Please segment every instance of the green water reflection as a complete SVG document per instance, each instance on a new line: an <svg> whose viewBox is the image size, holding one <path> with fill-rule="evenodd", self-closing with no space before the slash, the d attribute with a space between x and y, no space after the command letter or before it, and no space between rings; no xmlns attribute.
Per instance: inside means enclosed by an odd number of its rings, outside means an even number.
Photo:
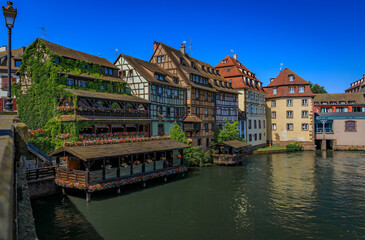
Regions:
<svg viewBox="0 0 365 240"><path fill-rule="evenodd" d="M87 204L82 196L70 196L63 200L59 197L48 199L45 207L45 198L33 202L39 239L202 239L365 239L365 152L327 152L308 152L285 154L263 155L253 156L243 167L209 167L190 172L187 178L173 181L166 184L156 183L149 185L147 189L136 188L124 190L120 195L113 193L107 196L93 195L91 203Z"/></svg>

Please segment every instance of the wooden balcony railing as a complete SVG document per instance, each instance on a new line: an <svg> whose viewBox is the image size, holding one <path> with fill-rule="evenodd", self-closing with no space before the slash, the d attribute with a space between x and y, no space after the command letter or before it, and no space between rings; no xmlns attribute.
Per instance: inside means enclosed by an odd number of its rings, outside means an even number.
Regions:
<svg viewBox="0 0 365 240"><path fill-rule="evenodd" d="M39 180L41 179L50 178L54 178L56 175L56 167L54 166L47 166L49 167L45 167L34 169L26 170L26 177L27 181Z"/></svg>
<svg viewBox="0 0 365 240"><path fill-rule="evenodd" d="M65 181L77 182L82 184L86 184L86 186L89 182L89 172L80 170L72 170L58 167L56 173L56 177L61 179Z"/></svg>
<svg viewBox="0 0 365 240"><path fill-rule="evenodd" d="M136 118L148 118L149 116L149 114L148 113L136 112L107 112L89 111L84 111L76 110L76 114L78 115L85 116L100 116L113 117L117 117Z"/></svg>

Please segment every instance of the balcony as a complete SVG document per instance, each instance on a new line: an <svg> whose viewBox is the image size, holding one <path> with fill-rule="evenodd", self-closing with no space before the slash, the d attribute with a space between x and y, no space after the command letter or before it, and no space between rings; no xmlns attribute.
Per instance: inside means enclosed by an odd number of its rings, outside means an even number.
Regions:
<svg viewBox="0 0 365 240"><path fill-rule="evenodd" d="M131 118L148 118L149 116L148 112L137 112L139 111L133 112L117 112L111 111L107 112L95 111L88 111L76 110L76 115L85 116L93 116L112 117Z"/></svg>
<svg viewBox="0 0 365 240"><path fill-rule="evenodd" d="M334 132L333 128L325 128L325 133L328 134L326 133L333 134ZM317 128L316 131L316 133L323 133L323 128Z"/></svg>

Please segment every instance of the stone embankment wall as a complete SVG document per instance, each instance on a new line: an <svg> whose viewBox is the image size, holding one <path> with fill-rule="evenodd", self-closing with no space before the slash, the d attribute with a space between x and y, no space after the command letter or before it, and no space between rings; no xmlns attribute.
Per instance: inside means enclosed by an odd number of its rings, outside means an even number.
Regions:
<svg viewBox="0 0 365 240"><path fill-rule="evenodd" d="M42 197L59 193L59 190L56 185L55 182L54 178L49 178L51 179L45 179L34 181L28 182L28 187L31 199Z"/></svg>

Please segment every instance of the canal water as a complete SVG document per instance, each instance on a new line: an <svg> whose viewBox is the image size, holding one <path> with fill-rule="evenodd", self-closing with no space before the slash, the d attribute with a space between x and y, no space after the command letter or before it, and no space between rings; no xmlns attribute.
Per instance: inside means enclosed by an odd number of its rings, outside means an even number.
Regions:
<svg viewBox="0 0 365 240"><path fill-rule="evenodd" d="M244 166L234 167L212 166L189 172L185 179L173 179L166 184L159 182L151 184L145 189L137 187L127 189L118 195L115 191L106 195L92 195L90 203L86 204L84 196L57 196L33 201L33 207L37 232L39 239L146 239L150 240L175 239L193 240L198 239L316 239L365 239L365 152L323 152L322 151L251 156Z"/></svg>

